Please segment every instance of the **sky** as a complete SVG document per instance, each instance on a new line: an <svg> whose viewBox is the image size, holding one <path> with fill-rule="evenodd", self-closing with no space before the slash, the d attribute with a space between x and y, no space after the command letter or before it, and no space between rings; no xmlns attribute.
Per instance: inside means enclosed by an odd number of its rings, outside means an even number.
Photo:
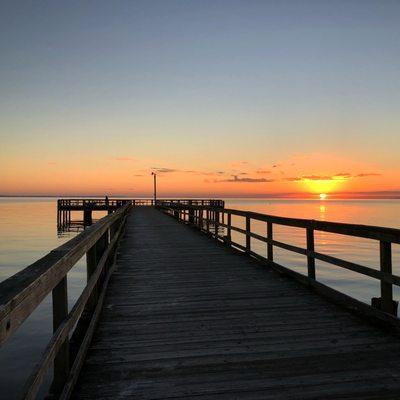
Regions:
<svg viewBox="0 0 400 400"><path fill-rule="evenodd" d="M0 5L0 195L106 195L148 196L152 194L152 172L157 172L158 195L169 197L272 196L303 197L326 193L330 196L400 196L400 1L249 0L75 1L3 1Z"/></svg>

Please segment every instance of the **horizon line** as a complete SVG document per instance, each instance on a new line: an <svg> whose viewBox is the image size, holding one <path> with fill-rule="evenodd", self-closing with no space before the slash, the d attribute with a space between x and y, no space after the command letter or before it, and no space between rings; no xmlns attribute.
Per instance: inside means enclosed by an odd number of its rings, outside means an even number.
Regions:
<svg viewBox="0 0 400 400"><path fill-rule="evenodd" d="M296 199L319 199L319 193L314 193L306 192L302 193L292 192L286 193L275 193L253 194L231 194L187 195L168 194L162 196L158 196L158 199L177 198L191 198L195 199L202 198L249 198ZM44 193L40 194L31 194L0 194L0 198L41 198L45 197L54 198L74 198L72 197L88 198L92 197L101 198L106 196L111 197L132 198L154 198L153 194L138 194L134 196L120 193L112 194L84 194L80 193L66 194L48 194ZM345 192L327 193L327 200L332 199L400 199L400 190L383 190L381 191Z"/></svg>

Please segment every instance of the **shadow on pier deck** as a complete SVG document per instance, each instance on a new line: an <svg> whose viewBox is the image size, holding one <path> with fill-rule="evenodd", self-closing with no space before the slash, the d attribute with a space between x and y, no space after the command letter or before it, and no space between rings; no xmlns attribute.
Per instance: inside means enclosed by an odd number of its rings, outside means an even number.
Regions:
<svg viewBox="0 0 400 400"><path fill-rule="evenodd" d="M273 399L398 399L400 388L399 354L400 344L398 337L382 330L317 295L299 283L208 237L151 207L136 207L130 212L116 259L116 269L110 279L99 321L73 395L75 399Z"/></svg>

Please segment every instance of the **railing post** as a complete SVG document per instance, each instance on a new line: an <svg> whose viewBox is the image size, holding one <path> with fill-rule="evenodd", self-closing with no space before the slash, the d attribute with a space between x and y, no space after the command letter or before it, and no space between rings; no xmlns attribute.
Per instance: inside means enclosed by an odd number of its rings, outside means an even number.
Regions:
<svg viewBox="0 0 400 400"><path fill-rule="evenodd" d="M250 234L251 230L250 217L248 216L246 216L246 253L250 253L251 249L251 239Z"/></svg>
<svg viewBox="0 0 400 400"><path fill-rule="evenodd" d="M109 231L110 233L110 242L113 239L117 231L118 231L119 225L122 222L119 220L116 221L111 224Z"/></svg>
<svg viewBox="0 0 400 400"><path fill-rule="evenodd" d="M87 272L87 283L90 279L97 267L97 264L100 258L98 254L98 242L96 242L88 251L86 254ZM89 298L87 302L86 309L90 311L94 309L94 308L97 303L98 295L98 289L97 285L95 285Z"/></svg>
<svg viewBox="0 0 400 400"><path fill-rule="evenodd" d="M218 239L219 235L219 221L220 215L219 211L216 211L214 215L215 215L215 221L214 219L215 227L215 238Z"/></svg>
<svg viewBox="0 0 400 400"><path fill-rule="evenodd" d="M273 239L273 226L272 222L267 222L267 237L268 241L267 246L267 257L268 261L273 262L273 245L270 241L274 240Z"/></svg>
<svg viewBox="0 0 400 400"><path fill-rule="evenodd" d="M231 242L231 225L232 227L231 220L231 215L232 214L228 213L227 218L227 240L228 240L230 244Z"/></svg>
<svg viewBox="0 0 400 400"><path fill-rule="evenodd" d="M307 255L308 277L310 279L316 280L315 267L315 258L309 254ZM306 228L307 230L307 251L310 252L314 252L314 229L312 228Z"/></svg>
<svg viewBox="0 0 400 400"><path fill-rule="evenodd" d="M208 208L206 211L206 228L208 234L210 231L210 211Z"/></svg>
<svg viewBox="0 0 400 400"><path fill-rule="evenodd" d="M67 283L67 278L66 276L53 288L52 293L53 319L53 333L57 330L60 325L68 315L68 306ZM54 360L54 376L51 391L54 393L60 393L68 377L70 368L69 361L69 338L67 338L61 346Z"/></svg>
<svg viewBox="0 0 400 400"><path fill-rule="evenodd" d="M193 208L189 208L189 223L194 224L194 210ZM189 207L192 206L192 200L189 200L188 203Z"/></svg>
<svg viewBox="0 0 400 400"><path fill-rule="evenodd" d="M380 283L381 289L380 309L385 312L392 314L397 315L397 304L393 300L393 293L392 284L381 279ZM383 274L392 274L392 250L390 242L380 241L380 269Z"/></svg>

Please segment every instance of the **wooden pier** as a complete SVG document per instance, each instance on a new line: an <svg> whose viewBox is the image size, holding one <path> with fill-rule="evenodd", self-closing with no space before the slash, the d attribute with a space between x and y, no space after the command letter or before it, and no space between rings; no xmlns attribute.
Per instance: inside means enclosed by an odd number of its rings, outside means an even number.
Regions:
<svg viewBox="0 0 400 400"><path fill-rule="evenodd" d="M223 208L223 203L197 203L173 200L161 200L151 206L129 201L41 260L0 284L0 343L6 341L49 292L53 292L54 335L26 385L23 399L34 399L48 369L54 365L53 398L66 399L284 399L398 399L400 391L400 347L397 303L393 300L392 285L400 285L400 277L392 273L391 243L400 244L400 230L394 229L279 217ZM380 244L380 268L373 269L315 251L314 231L322 231L377 240ZM374 307L356 300L319 282L315 264L316 259L375 278L381 282L381 296L372 301ZM66 274L86 252L87 258L88 283L72 310L67 307ZM275 262L274 251L275 246L299 253L307 257L308 273L304 276ZM273 239L275 225L285 225L304 229L307 245L304 249ZM267 235L263 236L252 231L254 221L265 223ZM265 243L265 257L256 253L252 247L255 240ZM243 235L243 244L232 241L232 231ZM242 228L232 224L238 217L243 219Z"/></svg>

